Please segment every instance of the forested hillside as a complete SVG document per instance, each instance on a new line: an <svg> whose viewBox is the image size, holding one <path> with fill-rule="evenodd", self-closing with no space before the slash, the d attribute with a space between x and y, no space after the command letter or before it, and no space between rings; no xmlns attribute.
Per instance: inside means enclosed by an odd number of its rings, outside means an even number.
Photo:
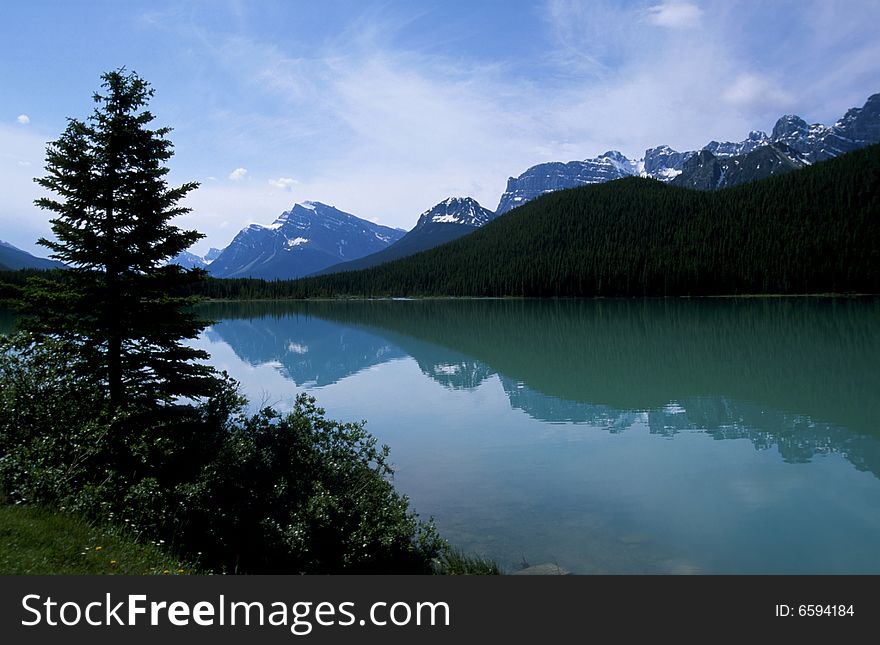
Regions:
<svg viewBox="0 0 880 645"><path fill-rule="evenodd" d="M665 185L655 180L632 178L551 193L514 210L468 236L423 253L365 270L307 278L287 283L244 282L206 285L207 295L224 297L437 296L503 296L558 297L695 295L765 293L880 292L880 146L872 146L795 172L716 192L702 192Z"/></svg>

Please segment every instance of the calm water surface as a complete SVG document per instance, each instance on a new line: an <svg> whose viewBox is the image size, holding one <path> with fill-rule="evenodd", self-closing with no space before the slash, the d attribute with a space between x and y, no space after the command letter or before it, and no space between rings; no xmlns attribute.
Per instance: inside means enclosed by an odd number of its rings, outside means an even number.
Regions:
<svg viewBox="0 0 880 645"><path fill-rule="evenodd" d="M495 558L506 570L552 561L576 573L880 573L880 299L766 299L538 301L408 301L212 304L201 307L205 316L217 321L194 344L209 351L213 363L237 378L252 401L289 408L298 391L313 394L330 417L344 421L367 420L367 429L392 448L396 485L423 517L433 516L443 536L459 547Z"/></svg>

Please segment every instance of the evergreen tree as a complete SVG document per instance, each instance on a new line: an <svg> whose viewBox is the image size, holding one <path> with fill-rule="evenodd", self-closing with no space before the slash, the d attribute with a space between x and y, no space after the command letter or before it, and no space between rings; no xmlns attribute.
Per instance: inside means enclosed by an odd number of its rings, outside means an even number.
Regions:
<svg viewBox="0 0 880 645"><path fill-rule="evenodd" d="M51 223L56 240L39 239L39 243L51 249L51 256L71 267L48 278L32 279L24 292L25 312L31 315L26 327L37 333L69 341L83 370L105 384L112 409L139 403L169 402L178 396L199 396L208 393L213 380L212 369L195 361L208 358L206 353L185 346L182 340L195 337L205 324L185 308L192 300L180 295L205 273L187 270L166 262L201 238L203 234L171 225L170 220L190 210L177 204L199 184L191 182L175 188L168 187L166 162L172 155L173 145L166 137L171 128L148 129L154 117L146 108L153 92L148 83L123 68L103 75L102 90L93 96L96 106L86 122L71 118L61 137L47 145L46 176L35 181L58 197L37 199L35 204L56 214Z"/></svg>

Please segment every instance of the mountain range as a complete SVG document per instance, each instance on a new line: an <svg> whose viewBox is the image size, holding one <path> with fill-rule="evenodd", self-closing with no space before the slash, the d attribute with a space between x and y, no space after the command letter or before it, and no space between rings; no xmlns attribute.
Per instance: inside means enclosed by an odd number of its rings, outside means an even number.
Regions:
<svg viewBox="0 0 880 645"><path fill-rule="evenodd" d="M531 167L517 177L510 177L494 213L468 197L451 197L422 213L410 232L378 225L319 202L307 201L293 206L268 226L252 224L241 230L224 250L212 248L204 257L185 251L171 261L187 268L204 268L217 278L240 278L289 279L312 275L364 269L425 251L470 234L498 217L547 193L630 177L644 177L687 188L710 190L734 186L799 169L880 142L880 94L873 94L862 107L849 109L834 125L809 124L796 114L779 117L770 134L755 129L742 142L710 141L699 151L678 151L664 145L648 149L640 159L631 159L614 150L580 161L542 163ZM0 243L0 268L52 268L60 264L38 258L5 243Z"/></svg>
<svg viewBox="0 0 880 645"><path fill-rule="evenodd" d="M360 271L317 276L289 283L288 297L327 297L344 295L367 297L431 296L503 297L685 296L743 294L880 293L880 220L877 215L880 190L880 147L880 143L790 172L724 190L698 192L637 176L546 194L494 220L470 234L426 252ZM748 155L766 154L759 148Z"/></svg>
<svg viewBox="0 0 880 645"><path fill-rule="evenodd" d="M421 214L414 228L396 242L382 251L351 261L334 265L317 273L322 274L363 269L412 255L416 253L436 247L472 232L486 224L496 217L495 213L483 207L474 198L450 197Z"/></svg>
<svg viewBox="0 0 880 645"><path fill-rule="evenodd" d="M711 190L738 185L798 169L880 141L880 94L873 94L861 108L852 108L832 126L809 124L796 115L785 115L778 119L770 134L755 130L740 142L711 141L699 151L678 151L664 145L648 149L641 159L631 159L614 150L580 161L543 163L529 168L516 178L511 177L494 213L467 197L449 198L421 214L414 228L398 239L392 239L383 247L368 251L348 237L348 229L339 230L337 240L327 239L323 247L338 250L336 262L324 257L316 264L308 254L284 254L280 250L304 237L295 230L276 231L285 214L270 227L247 227L208 269L217 277L236 277L240 276L286 278L364 269L419 253L467 235L507 212L547 193L629 177L648 177L673 185L703 190ZM304 216L303 206L297 204L291 212ZM323 212L312 210L311 223ZM370 224L358 219L362 227Z"/></svg>
<svg viewBox="0 0 880 645"><path fill-rule="evenodd" d="M868 97L864 107L851 109L832 126L817 124L808 125L799 115L784 115L778 119L770 135L760 131L753 131L741 142L725 142L711 141L699 151L678 152L665 145L649 149L641 159L630 159L616 151L609 151L595 158L565 163L552 162L533 166L517 177L510 177L496 211L500 215L541 195L556 190L603 182L628 176L648 177L682 186L706 190L734 186L799 168L849 152L880 141L880 93Z"/></svg>

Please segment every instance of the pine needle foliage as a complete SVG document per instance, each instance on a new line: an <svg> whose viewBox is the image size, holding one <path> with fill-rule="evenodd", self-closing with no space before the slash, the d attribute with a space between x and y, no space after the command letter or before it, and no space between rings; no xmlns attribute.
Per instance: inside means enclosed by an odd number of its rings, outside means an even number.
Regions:
<svg viewBox="0 0 880 645"><path fill-rule="evenodd" d="M169 188L166 164L174 152L167 127L149 128L155 116L146 108L154 92L146 81L124 68L103 74L101 90L93 95L96 106L86 121L71 118L60 137L47 145L45 175L35 181L54 195L36 199L36 205L55 214L51 222L55 240L39 239L39 243L51 249L51 257L71 267L29 280L22 296L23 308L29 319L25 327L40 337L49 336L70 343L80 357L83 373L104 382L112 409L118 409L134 402L168 402L179 396L196 397L208 391L213 370L197 361L208 357L205 353L185 346L182 341L195 337L206 324L186 308L193 301L181 294L204 276L203 272L187 271L167 261L203 237L199 231L178 229L171 221L190 210L178 203L199 184L192 182Z"/></svg>

